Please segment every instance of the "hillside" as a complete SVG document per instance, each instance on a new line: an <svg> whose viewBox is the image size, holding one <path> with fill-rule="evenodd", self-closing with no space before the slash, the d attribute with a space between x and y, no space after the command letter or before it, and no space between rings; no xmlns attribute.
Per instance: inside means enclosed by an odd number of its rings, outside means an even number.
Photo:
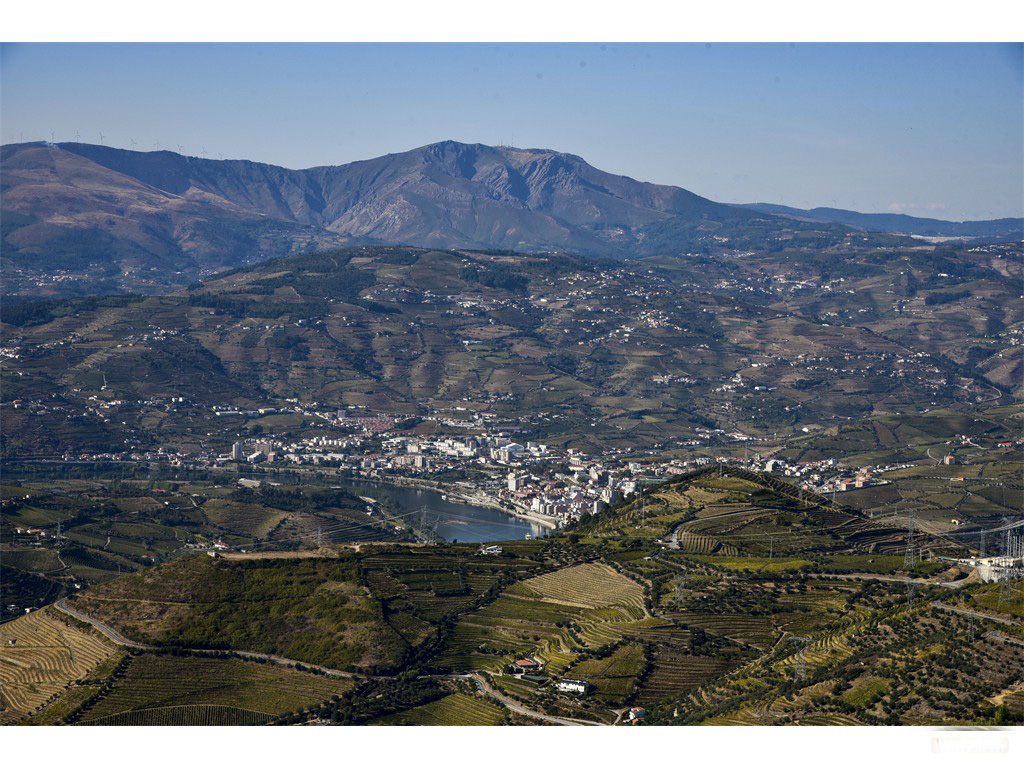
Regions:
<svg viewBox="0 0 1024 768"><path fill-rule="evenodd" d="M353 558L278 560L216 560L200 554L175 560L157 569L124 577L73 596L70 607L111 625L135 642L158 646L256 651L337 668L392 667L401 659L405 645L398 634L380 620L380 606L359 583L358 565Z"/></svg>
<svg viewBox="0 0 1024 768"><path fill-rule="evenodd" d="M732 468L713 468L674 478L546 540L504 542L500 556L480 557L476 545L415 546L396 544L286 556L188 556L81 591L67 602L70 610L155 648L118 649L54 608L8 623L3 636L36 643L25 651L39 655L51 633L71 635L93 654L77 669L66 663L47 671L47 690L29 699L25 673L11 677L12 720L93 724L240 724L329 720L335 723L499 724L521 717L612 725L626 706L647 706L652 724L989 724L1020 716L1019 599L1008 603L990 586L963 580L934 555L957 551L946 538L918 536L919 553L931 559L907 567L900 552L906 545L900 521L875 520L776 477ZM591 685L584 697L558 692L554 680L583 679ZM521 675L512 665L523 658L538 665L533 674Z"/></svg>
<svg viewBox="0 0 1024 768"><path fill-rule="evenodd" d="M1021 329L1011 299L1020 270L1019 255L960 251L940 258L960 273L912 284L906 272L940 253L849 251L808 261L799 283L788 272L767 283L763 271L786 263L785 255L743 261L707 259L689 269L670 259L623 263L554 255L525 255L362 246L344 251L291 257L224 274L169 296L38 302L4 307L11 356L2 362L5 381L4 447L8 455L191 443L186 434L205 422L217 436L246 425L236 419L214 419L213 406L245 408L285 404L287 398L411 417L481 411L552 442L615 447L683 439L700 427L771 436L839 419L998 400L1020 381L1021 361L1014 339ZM279 429L313 427L301 418L274 422Z"/></svg>
<svg viewBox="0 0 1024 768"><path fill-rule="evenodd" d="M164 151L138 152L77 143L5 145L0 152L3 181L3 235L6 293L68 295L128 290L152 293L187 284L211 272L293 253L357 242L382 242L436 248L498 248L525 251L560 250L595 256L625 256L758 247L787 242L800 232L819 244L841 242L847 233L843 227L802 222L716 203L680 188L650 184L599 171L577 156L548 150L488 146L447 141L400 153L344 165L295 170L243 160L211 160Z"/></svg>

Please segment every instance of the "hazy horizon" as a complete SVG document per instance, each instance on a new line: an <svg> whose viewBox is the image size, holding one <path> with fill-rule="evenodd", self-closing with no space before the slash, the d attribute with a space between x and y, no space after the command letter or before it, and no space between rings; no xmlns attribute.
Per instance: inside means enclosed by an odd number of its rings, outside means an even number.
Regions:
<svg viewBox="0 0 1024 768"><path fill-rule="evenodd" d="M293 168L341 164L406 151L442 140L548 149L578 155L602 170L660 184L679 186L719 202L782 204L801 208L828 207L956 220L1018 217L1024 208L1024 124L1019 45L919 44L593 44L13 44L2 45L3 143L55 139L113 146L258 161Z"/></svg>

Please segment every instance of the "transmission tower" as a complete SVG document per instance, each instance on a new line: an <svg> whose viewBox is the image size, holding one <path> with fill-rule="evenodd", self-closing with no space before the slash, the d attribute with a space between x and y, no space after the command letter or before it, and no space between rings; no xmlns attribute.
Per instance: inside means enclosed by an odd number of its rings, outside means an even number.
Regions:
<svg viewBox="0 0 1024 768"><path fill-rule="evenodd" d="M681 603L684 596L685 590L685 582L681 581L675 588L674 602L678 605Z"/></svg>
<svg viewBox="0 0 1024 768"><path fill-rule="evenodd" d="M914 566L916 562L915 537L915 523L914 510L911 509L908 516L908 528L906 548L904 562L904 568L910 568Z"/></svg>
<svg viewBox="0 0 1024 768"><path fill-rule="evenodd" d="M1004 605L1008 605L1013 601L1016 584L1024 578L1024 569L1015 567L1008 567L1001 570L999 585L998 610L1002 610Z"/></svg>
<svg viewBox="0 0 1024 768"><path fill-rule="evenodd" d="M322 527L318 527L316 537L316 544L318 551L322 546Z"/></svg>
<svg viewBox="0 0 1024 768"><path fill-rule="evenodd" d="M802 683L806 676L806 649L810 641L808 637L795 636L790 638L790 641L799 645L795 658L793 671L794 681L798 683Z"/></svg>
<svg viewBox="0 0 1024 768"><path fill-rule="evenodd" d="M913 581L908 581L907 602L907 609L909 610L914 607L914 603L916 592L916 583Z"/></svg>
<svg viewBox="0 0 1024 768"><path fill-rule="evenodd" d="M62 519L59 519L57 524L56 543L56 547L58 550L62 548Z"/></svg>

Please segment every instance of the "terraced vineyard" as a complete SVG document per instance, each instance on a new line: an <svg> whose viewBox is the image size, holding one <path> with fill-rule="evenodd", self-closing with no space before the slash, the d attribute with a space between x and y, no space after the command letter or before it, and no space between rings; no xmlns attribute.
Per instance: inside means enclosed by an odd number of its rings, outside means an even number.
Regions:
<svg viewBox="0 0 1024 768"><path fill-rule="evenodd" d="M89 726L232 726L261 725L269 719L265 713L228 706L195 705L182 705L130 711L92 720L83 721L75 724Z"/></svg>
<svg viewBox="0 0 1024 768"><path fill-rule="evenodd" d="M768 647L774 642L778 632L772 617L751 615L740 613L709 614L686 611L672 616L689 627L698 627L711 633L759 647Z"/></svg>
<svg viewBox="0 0 1024 768"><path fill-rule="evenodd" d="M717 551L724 555L736 555L738 551L735 546L726 544L719 539L711 535L698 533L688 530L680 531L678 539L679 546L682 551L698 555L709 555Z"/></svg>
<svg viewBox="0 0 1024 768"><path fill-rule="evenodd" d="M529 557L538 547L519 548L522 554L517 556L511 552L500 560L476 556L476 548L450 547L444 553L433 550L407 548L370 555L363 560L362 575L373 596L381 602L387 622L411 648L417 648L435 635L437 622L448 616L467 610L491 590L537 568L540 562Z"/></svg>
<svg viewBox="0 0 1024 768"><path fill-rule="evenodd" d="M251 535L257 538L265 538L285 517L287 513L257 504L249 504L223 499L209 499L201 509L210 523L227 531Z"/></svg>
<svg viewBox="0 0 1024 768"><path fill-rule="evenodd" d="M125 671L116 678L110 691L82 715L82 722L101 720L106 724L125 724L116 719L119 715L140 711L150 712L167 720L186 719L199 706L207 708L210 716L238 716L229 712L216 715L216 708L227 708L259 715L264 721L272 716L299 709L343 693L352 687L350 681L315 675L283 667L241 660L144 654L132 658ZM252 717L243 714L243 724L248 724ZM161 724L190 724L185 722Z"/></svg>
<svg viewBox="0 0 1024 768"><path fill-rule="evenodd" d="M642 706L650 706L666 698L698 687L707 681L725 673L743 664L742 658L711 656L694 656L671 646L657 648L654 652L652 670L640 689L637 700Z"/></svg>
<svg viewBox="0 0 1024 768"><path fill-rule="evenodd" d="M579 650L618 641L624 636L663 623L646 615L641 587L609 566L597 564L586 564L566 568L520 582L509 588L494 602L463 617L456 626L444 652L434 663L460 671L479 669L497 671L518 656L532 655L545 662L549 672L557 674L565 670Z"/></svg>
<svg viewBox="0 0 1024 768"><path fill-rule="evenodd" d="M593 687L593 696L599 700L612 705L622 705L635 690L637 679L647 666L643 646L626 644L620 647L607 657L598 659L590 659L577 663L566 671L566 677L588 681Z"/></svg>
<svg viewBox="0 0 1024 768"><path fill-rule="evenodd" d="M441 699L382 718L372 724L385 725L444 725L467 726L490 726L497 725L504 719L505 711L500 706L482 697L459 693L454 693Z"/></svg>
<svg viewBox="0 0 1024 768"><path fill-rule="evenodd" d="M82 629L67 622L52 608L47 608L0 625L0 687L3 709L0 713L0 722L7 723L24 719L62 692L74 681L87 675L109 657L117 652L117 647L90 629Z"/></svg>

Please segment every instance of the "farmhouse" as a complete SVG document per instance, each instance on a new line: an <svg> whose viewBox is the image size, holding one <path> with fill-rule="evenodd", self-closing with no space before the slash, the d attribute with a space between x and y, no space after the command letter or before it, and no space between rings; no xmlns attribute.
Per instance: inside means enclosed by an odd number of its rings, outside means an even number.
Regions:
<svg viewBox="0 0 1024 768"><path fill-rule="evenodd" d="M590 688L590 684L585 681L570 679L563 679L556 682L556 687L559 691L580 694L586 694Z"/></svg>
<svg viewBox="0 0 1024 768"><path fill-rule="evenodd" d="M512 666L515 672L519 673L526 672L534 672L541 669L542 665L539 662L532 658L524 658L514 662Z"/></svg>

